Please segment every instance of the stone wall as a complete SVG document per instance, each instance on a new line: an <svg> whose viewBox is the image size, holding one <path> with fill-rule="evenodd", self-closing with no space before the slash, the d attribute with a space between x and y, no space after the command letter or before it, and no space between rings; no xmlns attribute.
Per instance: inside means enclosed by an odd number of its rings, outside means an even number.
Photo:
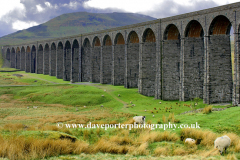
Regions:
<svg viewBox="0 0 240 160"><path fill-rule="evenodd" d="M91 60L90 56L91 58L91 47L87 46L89 47L82 47L82 53L81 51L82 55L82 82L89 82L91 78L91 63L90 58Z"/></svg>
<svg viewBox="0 0 240 160"><path fill-rule="evenodd" d="M67 48L66 50L65 48L64 59L64 69L63 80L66 81L70 81L71 77L70 78L71 68L71 48Z"/></svg>
<svg viewBox="0 0 240 160"><path fill-rule="evenodd" d="M15 65L16 60L16 56L15 52L11 52L10 55L11 66L9 67L14 68L15 68L15 67L16 63Z"/></svg>
<svg viewBox="0 0 240 160"><path fill-rule="evenodd" d="M34 49L31 53L31 62L30 69L31 73L35 73L36 71L36 52Z"/></svg>
<svg viewBox="0 0 240 160"><path fill-rule="evenodd" d="M20 53L21 55L20 70L22 71L25 71L25 59L26 59L25 55L25 51L23 51Z"/></svg>
<svg viewBox="0 0 240 160"><path fill-rule="evenodd" d="M185 38L184 47L184 59L183 63L184 63L184 90L184 100L187 100L197 98L203 98L203 88L204 62L204 43L203 38L202 38L189 37Z"/></svg>
<svg viewBox="0 0 240 160"><path fill-rule="evenodd" d="M209 89L210 103L223 102L230 102L232 97L232 90L233 88L232 83L233 85L232 78L232 69L231 58L230 37L227 35L212 35L214 36L210 36L209 41L209 78L210 84Z"/></svg>
<svg viewBox="0 0 240 160"><path fill-rule="evenodd" d="M20 60L21 62L20 57L20 50L17 50L16 55L16 69L20 69Z"/></svg>
<svg viewBox="0 0 240 160"><path fill-rule="evenodd" d="M50 52L49 51L49 47L45 48L44 52L43 56L44 54L43 58L44 57L43 66L44 70L43 68L43 73L44 75L48 75L49 73L49 58Z"/></svg>
<svg viewBox="0 0 240 160"><path fill-rule="evenodd" d="M102 83L105 84L111 84L111 80L112 68L112 46L103 46L102 53L103 67L102 71L103 79Z"/></svg>
<svg viewBox="0 0 240 160"><path fill-rule="evenodd" d="M49 65L50 67L49 72L50 70L49 75L52 76L56 76L56 52L57 52L55 48L53 49L51 49L50 56L50 65Z"/></svg>
<svg viewBox="0 0 240 160"><path fill-rule="evenodd" d="M37 73L39 74L43 74L43 50L39 50L37 54Z"/></svg>
<svg viewBox="0 0 240 160"><path fill-rule="evenodd" d="M58 46L57 52L57 56L56 54L57 58L57 64L56 77L59 79L63 79L63 53L64 51L62 46L60 46L59 48Z"/></svg>
<svg viewBox="0 0 240 160"><path fill-rule="evenodd" d="M162 66L162 86L163 84L162 91L162 99L165 100L178 100L179 98L179 94L180 74L180 40L165 40L163 44Z"/></svg>
<svg viewBox="0 0 240 160"><path fill-rule="evenodd" d="M115 45L114 54L114 80L113 84L116 85L124 85L124 81L125 67L125 46L124 44L122 45Z"/></svg>
<svg viewBox="0 0 240 160"><path fill-rule="evenodd" d="M145 42L143 45L142 62L142 94L148 96L154 96L155 94L155 86L156 68L156 43L154 42Z"/></svg>
<svg viewBox="0 0 240 160"><path fill-rule="evenodd" d="M92 82L95 83L100 83L100 60L101 52L101 48L100 46L96 47L96 45L92 50L92 62L91 60L92 64Z"/></svg>
<svg viewBox="0 0 240 160"><path fill-rule="evenodd" d="M73 49L73 53L72 62L73 60L72 69L72 78L73 82L79 82L79 48L75 48Z"/></svg>
<svg viewBox="0 0 240 160"><path fill-rule="evenodd" d="M127 81L126 88L136 88L138 87L139 71L139 43L129 43L127 47Z"/></svg>
<svg viewBox="0 0 240 160"><path fill-rule="evenodd" d="M30 60L31 54L30 52L26 52L26 66L25 70L26 72L30 72L30 62L31 58Z"/></svg>

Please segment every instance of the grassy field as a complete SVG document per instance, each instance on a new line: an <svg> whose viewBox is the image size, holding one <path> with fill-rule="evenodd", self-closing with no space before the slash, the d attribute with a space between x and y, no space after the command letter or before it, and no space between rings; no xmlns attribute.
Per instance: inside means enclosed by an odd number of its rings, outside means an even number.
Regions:
<svg viewBox="0 0 240 160"><path fill-rule="evenodd" d="M46 75L32 74L19 71L17 72L0 72L0 145L0 157L12 159L137 159L228 159L240 159L240 126L239 107L231 107L231 104L224 105L218 104L209 107L216 108L221 108L230 107L222 111L215 111L207 110L206 112L181 114L180 113L210 106L202 104L202 100L196 99L186 102L157 100L152 97L147 97L139 94L137 89L127 89L122 86L103 85L91 83L71 83ZM120 128L112 129L97 128L96 125L107 124L132 124L132 117L136 115L144 115L148 124L158 124L163 126L173 122L175 125L185 124L189 125L198 123L201 129L190 129L172 128L164 130L163 128L149 129L131 129L127 128L119 129ZM213 148L213 143L216 137L226 134L231 138L232 143L226 154L222 156ZM59 127L58 123L65 124L83 124L85 128L90 122L93 124L91 129L83 128L75 128ZM192 145L184 143L184 139L190 137L196 139L198 143Z"/></svg>

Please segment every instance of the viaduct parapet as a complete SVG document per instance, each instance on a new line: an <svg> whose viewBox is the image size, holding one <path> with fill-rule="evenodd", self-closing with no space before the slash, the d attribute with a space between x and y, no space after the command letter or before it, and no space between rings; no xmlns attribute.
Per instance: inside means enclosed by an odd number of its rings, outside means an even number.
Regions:
<svg viewBox="0 0 240 160"><path fill-rule="evenodd" d="M148 96L155 96L155 98L165 100L175 100L186 101L197 97L203 99L206 104L232 101L233 105L238 105L239 101L239 45L240 7L240 3L236 3L227 5L180 15L132 25L84 34L73 36L35 42L14 46L3 46L4 65L10 67L19 69L27 72L55 76L66 81L102 83L103 84L122 85L126 88L138 88L139 93ZM232 26L234 37L234 50L231 57L231 53L230 30Z"/></svg>

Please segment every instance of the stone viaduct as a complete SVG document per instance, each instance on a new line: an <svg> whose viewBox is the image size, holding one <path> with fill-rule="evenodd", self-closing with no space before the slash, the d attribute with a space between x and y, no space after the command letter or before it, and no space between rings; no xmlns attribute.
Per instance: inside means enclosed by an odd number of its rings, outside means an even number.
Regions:
<svg viewBox="0 0 240 160"><path fill-rule="evenodd" d="M4 46L2 49L5 61L4 63L10 67L19 69L27 72L55 76L66 81L102 83L103 84L122 85L126 88L138 88L139 93L148 96L155 96L156 99L186 101L198 97L203 99L206 104L232 101L233 105L238 105L239 101L239 64L240 2L213 8L156 20L132 25L84 34L68 37L40 41L14 46ZM234 44L233 63L231 58L230 30L232 26L234 34Z"/></svg>

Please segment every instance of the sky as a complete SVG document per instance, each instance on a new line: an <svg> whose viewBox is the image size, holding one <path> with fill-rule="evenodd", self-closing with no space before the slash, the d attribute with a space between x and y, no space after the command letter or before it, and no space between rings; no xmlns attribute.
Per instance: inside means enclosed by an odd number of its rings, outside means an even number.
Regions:
<svg viewBox="0 0 240 160"><path fill-rule="evenodd" d="M239 0L2 0L0 7L0 37L7 35L11 33L44 23L55 17L56 17L62 14L76 12L106 13L118 12L122 12L137 13L147 15L156 18L163 18L176 15L195 11L219 6L232 3L239 2Z"/></svg>

